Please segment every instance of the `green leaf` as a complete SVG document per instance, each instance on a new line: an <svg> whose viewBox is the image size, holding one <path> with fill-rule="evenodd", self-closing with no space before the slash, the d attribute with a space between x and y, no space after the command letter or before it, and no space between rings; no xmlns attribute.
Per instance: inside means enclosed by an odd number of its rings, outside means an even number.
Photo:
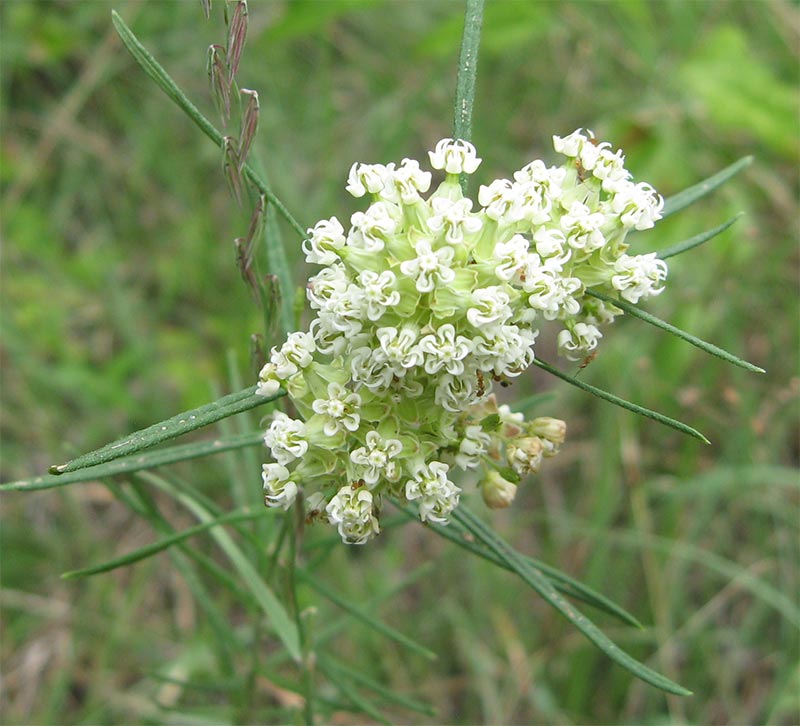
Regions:
<svg viewBox="0 0 800 726"><path fill-rule="evenodd" d="M532 362L537 366L557 377L579 388L600 398L644 417L649 418L695 438L707 444L711 443L704 435L692 427L665 415L633 403L582 381L559 370L538 358Z"/></svg>
<svg viewBox="0 0 800 726"><path fill-rule="evenodd" d="M408 709L430 716L437 716L437 711L431 705L403 696L388 688L364 673L346 665L340 660L333 662L331 658L326 656L327 665L334 667L336 671L344 675L352 681L372 691L387 701Z"/></svg>
<svg viewBox="0 0 800 726"><path fill-rule="evenodd" d="M103 563L84 568L63 573L61 577L65 579L73 579L98 574L129 565L159 553L175 544L179 543L188 538L214 527L233 522L249 520L266 516L267 512L263 510L255 511L245 509L230 513L196 526L192 527Z"/></svg>
<svg viewBox="0 0 800 726"><path fill-rule="evenodd" d="M466 6L461 46L456 81L456 88L454 108L454 139L462 139L469 142L472 136L472 116L474 104L478 59L483 13L484 0L466 0ZM462 192L466 195L468 184L466 175L462 174L461 179Z"/></svg>
<svg viewBox="0 0 800 726"><path fill-rule="evenodd" d="M627 624L642 630L642 624L631 614L615 603L593 589L562 572L534 558L526 557L527 562L547 576L555 588L567 596L572 597L616 617ZM491 551L475 543L457 522L452 522L445 526L429 522L426 526L440 536L452 542L458 546L509 571L513 571L508 564ZM418 521L418 515L411 507L403 505L393 498L392 503L411 519Z"/></svg>
<svg viewBox="0 0 800 726"><path fill-rule="evenodd" d="M466 508L462 506L454 510L453 517L477 539L501 559L534 590L577 628L606 655L638 678L663 691L679 695L691 695L691 691L684 688L635 659L610 640L602 631L559 594L549 579Z"/></svg>
<svg viewBox="0 0 800 726"><path fill-rule="evenodd" d="M251 409L277 399L286 393L281 390L272 397L261 396L255 393L257 387L253 386L221 398L211 403L182 413L134 433L64 464L50 467L50 474L58 475L105 463L129 455L210 424L232 415Z"/></svg>
<svg viewBox="0 0 800 726"><path fill-rule="evenodd" d="M143 46L117 13L112 10L112 21L123 43L143 70L190 119L218 146L222 149L224 144L224 137L187 97L165 70ZM306 232L268 185L253 169L249 164L244 164L244 174L249 179L302 238L306 237Z"/></svg>
<svg viewBox="0 0 800 726"><path fill-rule="evenodd" d="M689 343L709 354L752 372L765 373L764 369L754 365L726 351L658 318L636 306L624 300L615 298L592 290L587 290L586 294L600 300L611 303L628 313Z"/></svg>
<svg viewBox="0 0 800 726"><path fill-rule="evenodd" d="M276 634L281 640L292 658L299 664L302 660L299 637L296 626L281 603L253 565L226 531L218 527L212 527L211 534L233 565L245 586L249 589L270 621ZM139 476L173 497L187 508L203 523L213 522L215 518L204 505L195 498L180 490L165 478L146 472Z"/></svg>
<svg viewBox="0 0 800 726"><path fill-rule="evenodd" d="M701 233L669 247L662 249L657 254L657 258L664 259L677 255L694 248L708 241L721 233L727 229L739 219L745 213L739 213L728 221L719 226L705 232Z"/></svg>
<svg viewBox="0 0 800 726"><path fill-rule="evenodd" d="M296 573L298 577L321 595L352 615L357 620L387 637L430 660L436 660L437 656L434 652L425 647L371 615L363 609L345 599L324 585L313 575L302 569L297 569Z"/></svg>
<svg viewBox="0 0 800 726"><path fill-rule="evenodd" d="M179 445L120 459L104 464L61 475L46 475L0 485L0 492L9 491L33 491L54 488L76 483L86 482L174 463L259 444L263 442L263 432L257 431L237 435L223 436L214 439Z"/></svg>
<svg viewBox="0 0 800 726"><path fill-rule="evenodd" d="M703 181L666 199L661 217L666 217L683 209L709 194L752 163L754 157L748 156L741 159Z"/></svg>

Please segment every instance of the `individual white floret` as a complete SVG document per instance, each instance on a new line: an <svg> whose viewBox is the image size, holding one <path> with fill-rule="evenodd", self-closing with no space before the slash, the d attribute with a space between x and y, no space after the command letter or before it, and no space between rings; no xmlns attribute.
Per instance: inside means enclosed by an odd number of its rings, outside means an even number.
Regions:
<svg viewBox="0 0 800 726"><path fill-rule="evenodd" d="M647 183L628 183L620 186L611 200L611 208L617 214L622 225L627 228L633 228L640 230L652 228L657 220L661 219L664 202L663 198Z"/></svg>
<svg viewBox="0 0 800 726"><path fill-rule="evenodd" d="M346 190L355 197L361 197L368 193L377 194L382 191L393 173L394 165L354 163L349 172Z"/></svg>
<svg viewBox="0 0 800 726"><path fill-rule="evenodd" d="M493 253L493 257L496 264L495 273L500 280L507 282L518 277L519 273L529 264L529 241L520 234L516 234L507 241L496 243Z"/></svg>
<svg viewBox="0 0 800 726"><path fill-rule="evenodd" d="M476 402L480 397L477 392L477 376L471 376L466 373L455 377L450 374L440 374L439 379L434 395L435 403L451 413L462 413L466 407ZM489 385L484 388L484 395L489 393Z"/></svg>
<svg viewBox="0 0 800 726"><path fill-rule="evenodd" d="M289 478L290 474L286 467L278 463L267 463L262 466L262 478L265 495L265 504L269 507L281 507L287 510L294 502L298 492L297 484Z"/></svg>
<svg viewBox="0 0 800 726"><path fill-rule="evenodd" d="M303 241L302 248L306 256L306 261L311 264L330 265L335 263L340 259L337 253L345 244L344 229L335 216L327 220L321 220L314 227L307 230L309 238Z"/></svg>
<svg viewBox="0 0 800 726"><path fill-rule="evenodd" d="M397 231L400 221L400 215L397 206L389 202L379 201L370 205L366 212L356 212L351 217L351 229L347 239L347 245L370 252L379 252L383 250L386 240Z"/></svg>
<svg viewBox="0 0 800 726"><path fill-rule="evenodd" d="M557 340L559 353L570 360L580 360L596 348L602 335L601 331L595 325L579 322L569 328L561 331L558 336Z"/></svg>
<svg viewBox="0 0 800 726"><path fill-rule="evenodd" d="M422 337L419 342L418 347L425 354L424 363L424 370L430 374L435 374L444 368L450 374L459 375L464 372L464 360L474 347L474 343L464 335L456 335L454 326L448 323L440 326L434 333Z"/></svg>
<svg viewBox="0 0 800 726"><path fill-rule="evenodd" d="M293 419L281 412L275 412L273 421L265 433L264 440L265 445L269 448L274 459L280 464L285 465L305 455L309 446L306 436L305 424L301 421Z"/></svg>
<svg viewBox="0 0 800 726"><path fill-rule="evenodd" d="M423 353L415 344L418 337L418 331L413 326L405 325L400 328L392 327L381 327L375 332L381 349L375 352L376 359L382 361L389 368L396 377L403 377L409 369L422 365L423 359Z"/></svg>
<svg viewBox="0 0 800 726"><path fill-rule="evenodd" d="M508 179L498 179L491 182L488 186L484 185L479 187L478 199L481 206L485 208L486 217L499 222L506 223L517 221L509 218L511 210L516 206L519 194L519 185L513 185Z"/></svg>
<svg viewBox="0 0 800 726"><path fill-rule="evenodd" d="M353 381L363 385L375 392L381 392L386 390L391 382L394 374L391 367L386 366L383 357L379 358L371 347L367 345L351 349L349 360L351 373Z"/></svg>
<svg viewBox="0 0 800 726"><path fill-rule="evenodd" d="M476 341L475 350L475 362L483 372L492 372L496 375L517 376L530 366L534 358L532 346L539 332L528 328L522 329L515 325L505 325L485 331L481 337Z"/></svg>
<svg viewBox="0 0 800 726"><path fill-rule="evenodd" d="M314 319L310 324L310 331L314 338L317 350L322 354L334 358L344 353L348 346L354 345L351 340L339 330L334 327L331 323L331 316L327 315L322 315Z"/></svg>
<svg viewBox="0 0 800 726"><path fill-rule="evenodd" d="M447 524L447 517L458 504L461 490L447 476L449 468L445 463L433 461L419 467L412 478L406 482L405 489L406 498L411 501L419 500L419 516L422 521L431 521L443 524Z"/></svg>
<svg viewBox="0 0 800 726"><path fill-rule="evenodd" d="M325 436L333 436L341 431L348 431L353 432L358 430L360 423L359 410L362 402L360 395L349 391L339 383L333 382L328 384L327 391L328 399L315 399L312 404L312 410L316 413L326 417L323 429Z"/></svg>
<svg viewBox="0 0 800 726"><path fill-rule="evenodd" d="M374 513L374 503L372 493L365 487L355 487L346 484L337 493L327 505L326 512L330 523L336 526L343 541L348 544L364 544L378 534L380 529L378 520Z"/></svg>
<svg viewBox="0 0 800 726"><path fill-rule="evenodd" d="M565 137L553 136L553 145L556 152L572 158L578 157L584 145L590 143L590 139L594 139L594 134L589 129L587 132L588 136L582 133L583 129L578 129Z"/></svg>
<svg viewBox="0 0 800 726"><path fill-rule="evenodd" d="M429 190L432 176L430 172L422 171L418 161L406 158L402 162L400 166L388 175L386 185L382 193L383 197L394 201L398 200L407 206L413 204L421 199L421 194Z"/></svg>
<svg viewBox="0 0 800 726"><path fill-rule="evenodd" d="M430 163L434 169L443 170L448 174L474 173L482 161L477 156L476 148L470 143L460 139L455 140L447 138L438 142L434 150L429 152Z"/></svg>
<svg viewBox="0 0 800 726"><path fill-rule="evenodd" d="M371 270L364 270L359 273L358 281L363 292L362 298L364 303L367 318L372 321L378 320L388 308L395 306L401 301L400 292L395 289L396 277L392 271L386 270L379 274Z"/></svg>
<svg viewBox="0 0 800 726"><path fill-rule="evenodd" d="M395 481L399 474L399 470L396 459L403 449L401 441L397 439L385 439L376 431L369 431L365 438L365 446L358 448L351 452L350 459L358 467L357 474L368 486L374 486L382 477L389 481Z"/></svg>
<svg viewBox="0 0 800 726"><path fill-rule="evenodd" d="M450 266L454 257L454 249L448 245L436 250L432 250L432 239L422 238L416 242L416 258L402 262L399 268L402 274L415 279L416 288L420 293L431 292L436 285L451 283L455 278L455 272Z"/></svg>
<svg viewBox="0 0 800 726"><path fill-rule="evenodd" d="M613 153L610 148L603 148L599 152L596 162L592 171L594 177L601 180L603 190L610 193L616 192L624 187L631 174L624 168L625 158L621 150Z"/></svg>
<svg viewBox="0 0 800 726"><path fill-rule="evenodd" d="M432 214L427 223L429 230L435 234L444 233L446 242L454 246L464 242L465 235L477 233L483 225L479 217L471 214L472 201L467 198L453 201L445 197L438 197L431 200Z"/></svg>
<svg viewBox="0 0 800 726"><path fill-rule="evenodd" d="M575 200L570 206L568 212L561 217L560 224L569 245L575 250L587 254L605 246L606 240L601 230L606 221L606 216L599 212L593 212L587 205Z"/></svg>
<svg viewBox="0 0 800 726"><path fill-rule="evenodd" d="M614 274L611 279L613 287L618 290L623 298L632 303L637 303L640 299L658 295L664 290L664 282L667 276L668 270L666 263L662 260L658 259L656 253L634 256L622 255L614 264Z"/></svg>
<svg viewBox="0 0 800 726"><path fill-rule="evenodd" d="M270 361L261 369L259 376L259 383L256 392L261 395L269 396L275 394L283 381L294 375L311 363L316 349L314 339L310 333L302 332L291 333L280 349L273 347L271 351Z"/></svg>
<svg viewBox="0 0 800 726"><path fill-rule="evenodd" d="M490 286L472 291L471 298L473 305L467 309L466 317L470 324L477 328L482 328L489 325L501 325L511 317L510 296L499 286Z"/></svg>
<svg viewBox="0 0 800 726"><path fill-rule="evenodd" d="M563 265L569 258L571 253L567 243L566 237L560 229L543 227L534 232L533 239L537 254L544 258L563 257Z"/></svg>
<svg viewBox="0 0 800 726"><path fill-rule="evenodd" d="M465 428L464 435L459 444L459 450L455 457L455 463L463 470L474 469L479 467L481 462L481 457L487 454L491 441L489 434L483 431L480 425L470 425Z"/></svg>
<svg viewBox="0 0 800 726"><path fill-rule="evenodd" d="M553 205L553 198L550 194L547 186L535 181L515 182L515 203L512 209L511 216L516 220L525 220L532 225L540 225L549 221L551 217L551 212Z"/></svg>
<svg viewBox="0 0 800 726"><path fill-rule="evenodd" d="M316 275L309 278L306 288L306 295L312 309L323 309L334 294L346 291L350 284L343 264L337 263L324 268Z"/></svg>

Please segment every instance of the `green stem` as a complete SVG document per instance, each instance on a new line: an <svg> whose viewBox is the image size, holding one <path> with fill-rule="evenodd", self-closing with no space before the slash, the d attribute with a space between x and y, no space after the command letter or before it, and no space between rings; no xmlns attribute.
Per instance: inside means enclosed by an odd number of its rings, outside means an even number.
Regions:
<svg viewBox="0 0 800 726"><path fill-rule="evenodd" d="M144 47L116 12L112 10L112 21L122 41L138 63L175 104L179 106L200 129L204 133L222 149L224 136L193 104L164 69ZM305 238L306 234L305 230L289 211L283 203L272 191L268 184L248 164L244 164L244 174L248 179L267 199L301 237Z"/></svg>
<svg viewBox="0 0 800 726"><path fill-rule="evenodd" d="M302 682L304 697L304 718L306 726L314 726L314 688L312 666L312 657L309 646L307 634L303 625L297 593L297 560L301 546L304 523L304 508L302 496L298 496L292 511L287 513L287 517L294 517L294 522L288 523L286 528L289 533L289 559L287 565L287 571L289 591L289 598L299 638L301 654Z"/></svg>
<svg viewBox="0 0 800 726"><path fill-rule="evenodd" d="M466 0L465 19L456 82L456 91L454 109L454 128L453 133L454 139L462 139L470 142L472 135L472 115L475 97L478 58L483 12L484 0ZM467 176L462 174L460 180L462 191L466 196L468 185Z"/></svg>

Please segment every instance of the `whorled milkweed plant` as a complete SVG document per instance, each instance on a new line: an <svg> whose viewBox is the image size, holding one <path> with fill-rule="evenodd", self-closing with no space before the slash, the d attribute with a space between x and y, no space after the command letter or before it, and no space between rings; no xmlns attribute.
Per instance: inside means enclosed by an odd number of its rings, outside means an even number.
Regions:
<svg viewBox="0 0 800 726"><path fill-rule="evenodd" d="M304 244L307 262L323 268L308 281L307 296L315 315L307 332L293 332L261 371L257 392L268 397L285 388L301 417L276 412L264 438L274 460L262 467L267 506L290 507L303 487L310 517L325 516L347 543L363 544L379 532L380 501L386 494L417 505L420 519L444 524L459 502L460 488L453 480L453 468L475 472L485 501L492 508L510 504L521 476L537 472L543 458L555 455L566 434L564 421L540 417L529 421L497 403L491 391L495 381L507 385L531 366L541 321L559 321L558 348L575 361L594 351L605 327L623 310L587 293L592 290L633 303L663 291L668 266L654 254L628 256L627 232L651 228L660 217L664 201L648 184L632 182L621 152L579 131L554 139L555 149L567 158L562 165L549 167L537 159L513 174L514 180L499 179L479 188L479 209L463 194L459 176L474 173L481 161L469 141L444 139L429 153L431 168L444 173L444 179L428 198L432 174L407 157L399 165L353 164L346 189L356 197L372 196L367 210L353 214L347 232L335 216L315 224Z"/></svg>
<svg viewBox="0 0 800 726"><path fill-rule="evenodd" d="M247 3L232 4L227 44L209 48L208 69L214 96L226 124L243 96L239 136L223 135L199 112L115 12L112 19L124 43L141 67L223 152L225 176L236 198L258 197L249 234L237 242L241 271L263 304L265 315L279 318L286 338L271 350L255 385L155 425L52 469L49 476L3 485L4 490L37 490L143 470L264 442L271 453L261 472L266 507L294 510L289 528L295 534L305 521L322 520L336 528L344 543L364 544L381 532L381 514L389 503L459 546L517 574L613 660L656 688L684 696L688 691L634 659L609 640L567 597L607 612L634 626L637 620L608 599L556 569L517 552L460 501L463 492L476 485L489 508L509 506L521 482L564 446L567 423L553 417L526 418L496 401L494 389L507 386L534 365L601 398L705 441L692 427L591 386L543 361L536 351L537 335L554 334L560 354L573 361L590 356L614 318L626 312L748 370L760 369L641 310L637 303L664 291L668 258L704 243L731 225L734 219L658 253L640 254L629 238L712 191L750 162L746 158L698 185L665 200L647 183L632 179L622 152L582 130L552 138L557 162L531 160L506 179L496 179L469 197L469 177L482 162L469 138L483 3L468 0L457 82L453 138L442 139L422 162L407 158L392 164L353 163L345 188L366 203L345 225L335 214L307 228L300 224L246 159L258 122L258 93L236 88L235 77L247 32ZM346 676L309 634L298 608L294 585L299 578L388 638L425 654L430 652L326 588L297 562L295 536L285 565L287 594L282 602L268 580L221 529L223 524L243 533L243 521L270 515L247 507L226 513L157 477L149 478L193 512L200 523L120 558L68 574L73 577L106 571L142 559L208 529L233 565L245 590L300 669L305 721L312 724L318 707L314 678L325 677L355 709L376 716L348 690ZM272 414L267 430L139 453L164 441L285 396L292 406ZM316 268L304 289L311 312L306 326L295 328L285 251L270 232L271 211L286 218L308 263ZM277 307L253 268L254 246L262 239L283 300Z"/></svg>

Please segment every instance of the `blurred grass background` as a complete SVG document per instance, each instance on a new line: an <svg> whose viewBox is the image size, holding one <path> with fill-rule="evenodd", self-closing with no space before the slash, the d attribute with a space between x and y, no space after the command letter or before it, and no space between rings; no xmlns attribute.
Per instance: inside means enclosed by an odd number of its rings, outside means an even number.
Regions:
<svg viewBox="0 0 800 726"><path fill-rule="evenodd" d="M552 159L549 137L584 126L625 150L633 174L668 196L751 153L756 163L720 191L636 240L638 252L654 250L720 224L741 210L747 216L706 246L670 261L669 289L647 309L764 367L766 376L748 375L632 319L616 324L583 376L589 382L693 424L712 440L711 448L606 405L535 372L512 387L509 402L548 388L554 393L535 412L565 418L571 428L563 453L521 491L514 508L491 516L496 528L523 550L566 570L624 605L650 627L638 633L599 615L597 620L621 645L696 692L691 699L666 698L614 666L508 574L469 558L415 524L388 532L366 549L336 547L324 565L325 580L357 603L386 595L425 562L430 569L377 610L383 619L439 653L433 665L354 625L335 641L338 655L398 692L428 699L439 709L436 717L389 707L390 720L401 723L799 723L798 703L798 323L798 11L789 2L490 2L485 14L473 137L484 161L475 184L509 174L532 158ZM250 381L249 335L260 330L259 314L237 272L232 239L243 234L250 213L230 203L217 151L138 69L115 37L109 18L113 6L201 109L215 120L204 69L206 47L225 38L219 1L205 22L199 2L11 2L0 5L2 105L2 481L21 478L233 388L232 371ZM265 704L292 707L292 695L262 674L254 681L255 700L238 702L241 683L191 690L167 679L211 681L217 676L204 615L165 554L109 576L65 583L59 573L128 551L158 536L99 483L31 494L5 494L2 501L2 709L5 723L212 723L280 720ZM356 210L342 186L351 162L418 158L451 128L454 77L463 10L460 2L277 1L253 3L239 85L259 90L262 112L256 151L277 192L303 224ZM243 471L255 504L261 499L258 469L240 459L219 457L169 469L226 508L231 499L231 472ZM217 603L244 642L252 625L231 594L220 591ZM299 283L306 278L298 241L287 229L285 238ZM335 616L335 608L309 591L320 628ZM164 501L164 514L178 527L190 522ZM213 553L208 537L192 541Z"/></svg>

